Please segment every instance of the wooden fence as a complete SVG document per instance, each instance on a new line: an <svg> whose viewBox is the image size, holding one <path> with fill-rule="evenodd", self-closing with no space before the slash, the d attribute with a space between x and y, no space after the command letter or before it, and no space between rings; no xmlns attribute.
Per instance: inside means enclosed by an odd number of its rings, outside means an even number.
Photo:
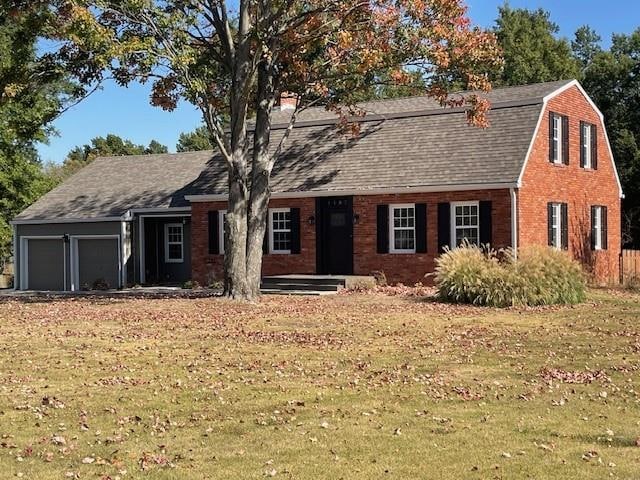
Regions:
<svg viewBox="0 0 640 480"><path fill-rule="evenodd" d="M622 250L621 267L621 271L623 284L633 279L637 279L640 280L640 250Z"/></svg>

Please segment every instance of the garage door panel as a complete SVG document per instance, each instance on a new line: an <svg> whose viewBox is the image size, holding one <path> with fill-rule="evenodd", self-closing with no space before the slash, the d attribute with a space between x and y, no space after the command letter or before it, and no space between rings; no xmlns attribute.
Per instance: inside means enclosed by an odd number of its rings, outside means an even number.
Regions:
<svg viewBox="0 0 640 480"><path fill-rule="evenodd" d="M27 242L27 267L28 271L27 275L28 283L27 288L33 290L61 291L64 290L64 242L60 239L29 239Z"/></svg>
<svg viewBox="0 0 640 480"><path fill-rule="evenodd" d="M92 288L97 281L106 281L110 288L118 288L120 271L119 268L119 245L117 239L109 238L107 239L77 239L77 246L78 274L78 283L81 289Z"/></svg>

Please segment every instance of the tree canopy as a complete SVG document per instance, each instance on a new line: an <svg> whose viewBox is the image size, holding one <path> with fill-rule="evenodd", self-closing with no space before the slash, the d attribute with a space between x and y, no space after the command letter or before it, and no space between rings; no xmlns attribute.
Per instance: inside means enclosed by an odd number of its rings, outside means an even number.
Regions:
<svg viewBox="0 0 640 480"><path fill-rule="evenodd" d="M580 78L579 63L573 54L568 40L557 36L559 29L558 25L551 21L549 12L542 9L535 10L517 9L505 5L499 8L499 15L496 21L495 33L504 56L504 67L494 71L492 78L496 84L505 85L520 85L564 79Z"/></svg>
<svg viewBox="0 0 640 480"><path fill-rule="evenodd" d="M140 145L135 144L131 141L114 134L109 134L104 137L96 137L91 140L89 144L74 147L67 155L61 165L53 164L46 164L45 171L54 184L59 183L75 173L82 168L90 163L96 158L102 156L113 156L136 155L157 154L168 153L168 148L156 140L152 140L148 146Z"/></svg>
<svg viewBox="0 0 640 480"><path fill-rule="evenodd" d="M210 150L214 149L211 139L208 128L204 125L197 128L193 131L180 134L176 148L178 152L202 151L206 150Z"/></svg>
<svg viewBox="0 0 640 480"><path fill-rule="evenodd" d="M42 171L35 146L39 142L46 142L52 132L51 123L69 103L73 101L79 93L51 56L45 55L37 56L36 43L43 27L39 15L29 14L13 17L4 3L0 8L0 271L4 261L11 255L12 232L8 222L17 214L50 188L51 183Z"/></svg>

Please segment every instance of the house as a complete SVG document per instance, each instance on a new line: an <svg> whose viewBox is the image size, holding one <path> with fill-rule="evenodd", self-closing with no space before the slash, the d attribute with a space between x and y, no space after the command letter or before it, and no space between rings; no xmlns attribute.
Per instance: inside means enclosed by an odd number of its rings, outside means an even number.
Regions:
<svg viewBox="0 0 640 480"><path fill-rule="evenodd" d="M620 212L622 192L601 114L577 81L563 81L497 89L489 93L491 127L484 130L467 124L464 109L443 109L432 98L420 97L364 102L365 116L352 119L361 123L361 134L353 136L337 132L335 115L320 107L303 111L274 170L263 274L367 274L382 270L390 282L416 283L434 269L434 261L445 246L455 246L464 239L501 248L543 244L566 250L582 261L600 282L618 281L621 238ZM213 152L99 158L20 214L14 222L17 289L74 290L93 287L98 279L114 288L132 284L179 283L192 278L204 285L222 277L226 176L224 164ZM284 105L273 115L273 145L278 144L292 111Z"/></svg>

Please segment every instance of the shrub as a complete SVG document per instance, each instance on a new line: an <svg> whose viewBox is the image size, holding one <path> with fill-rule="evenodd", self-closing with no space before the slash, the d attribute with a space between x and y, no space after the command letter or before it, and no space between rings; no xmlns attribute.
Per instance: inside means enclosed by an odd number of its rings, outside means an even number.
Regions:
<svg viewBox="0 0 640 480"><path fill-rule="evenodd" d="M190 280L185 282L182 284L182 289L194 289L192 290L200 289L201 287L198 281L194 280Z"/></svg>
<svg viewBox="0 0 640 480"><path fill-rule="evenodd" d="M623 283L624 288L630 291L635 292L640 292L640 276L636 275L634 275L630 277L625 279Z"/></svg>
<svg viewBox="0 0 640 480"><path fill-rule="evenodd" d="M435 277L439 297L446 301L500 307L528 305L576 304L584 300L586 281L580 265L563 252L546 247L530 247L521 249L517 261L510 249L497 251L487 248L482 248L467 243L461 247L446 251L436 262L436 273Z"/></svg>
<svg viewBox="0 0 640 480"><path fill-rule="evenodd" d="M105 291L110 289L110 285L107 281L107 280L103 278L99 278L94 281L91 287L91 290L96 290Z"/></svg>

